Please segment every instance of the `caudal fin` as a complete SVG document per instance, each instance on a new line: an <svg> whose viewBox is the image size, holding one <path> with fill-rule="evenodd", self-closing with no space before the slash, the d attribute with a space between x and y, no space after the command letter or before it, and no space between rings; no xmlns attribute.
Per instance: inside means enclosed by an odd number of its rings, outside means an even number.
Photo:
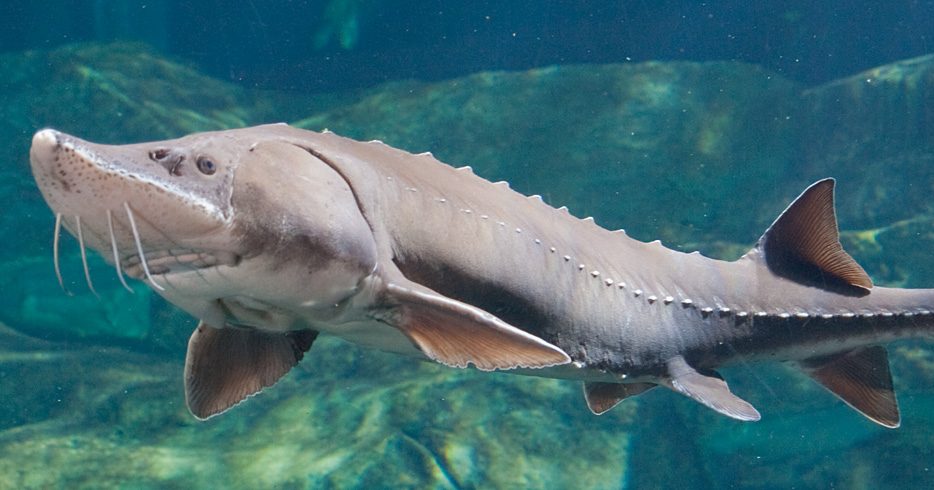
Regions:
<svg viewBox="0 0 934 490"><path fill-rule="evenodd" d="M818 287L849 295L862 296L868 294L873 287L873 282L866 272L841 246L834 206L834 180L829 178L813 183L777 218L746 257L763 263L774 274L806 285ZM816 381L866 417L883 426L893 428L898 427L900 419L885 347L871 346L805 360L800 363L803 370Z"/></svg>

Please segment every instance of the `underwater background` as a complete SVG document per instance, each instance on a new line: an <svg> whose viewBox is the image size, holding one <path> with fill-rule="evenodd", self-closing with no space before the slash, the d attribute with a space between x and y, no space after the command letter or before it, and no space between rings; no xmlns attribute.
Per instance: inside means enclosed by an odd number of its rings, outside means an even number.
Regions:
<svg viewBox="0 0 934 490"><path fill-rule="evenodd" d="M733 390L763 412L760 423L737 423L666 390L653 390L597 418L585 407L579 383L451 369L362 349L332 338L320 338L302 363L280 382L223 415L200 423L185 409L182 379L184 352L195 322L137 282L128 294L99 256L90 257L99 299L86 290L76 241L63 240L62 264L69 296L58 287L52 267L52 217L29 174L28 145L35 130L49 126L97 142L123 143L170 138L193 132L281 121L434 155L528 194L639 238L731 260L746 251L786 205L814 180L836 176L838 213L844 245L881 286L934 287L934 1L717 2L661 1L471 1L359 0L210 2L91 0L7 2L0 6L0 228L5 233L0 260L0 488L934 488L934 350L929 342L903 341L889 346L903 426L891 431L872 424L794 369L778 364L751 364L723 370Z"/></svg>

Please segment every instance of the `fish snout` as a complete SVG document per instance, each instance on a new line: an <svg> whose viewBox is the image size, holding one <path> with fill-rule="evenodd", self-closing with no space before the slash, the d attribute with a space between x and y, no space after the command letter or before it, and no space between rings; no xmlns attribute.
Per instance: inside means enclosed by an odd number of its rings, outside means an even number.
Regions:
<svg viewBox="0 0 934 490"><path fill-rule="evenodd" d="M46 187L50 184L50 179L55 179L60 186L67 186L67 182L62 179L61 169L57 170L59 174L57 178L55 167L60 165L62 147L62 138L63 134L55 130L46 128L36 132L32 139L30 150L30 165L39 187L45 192Z"/></svg>
<svg viewBox="0 0 934 490"><path fill-rule="evenodd" d="M55 212L67 215L103 215L106 201L108 201L107 182L111 177L104 172L99 157L90 150L86 142L52 129L43 129L34 134L30 151L30 164L37 185L48 204Z"/></svg>
<svg viewBox="0 0 934 490"><path fill-rule="evenodd" d="M48 157L59 149L59 138L61 133L53 129L47 128L37 131L32 138L31 151L31 156L35 156L40 158Z"/></svg>

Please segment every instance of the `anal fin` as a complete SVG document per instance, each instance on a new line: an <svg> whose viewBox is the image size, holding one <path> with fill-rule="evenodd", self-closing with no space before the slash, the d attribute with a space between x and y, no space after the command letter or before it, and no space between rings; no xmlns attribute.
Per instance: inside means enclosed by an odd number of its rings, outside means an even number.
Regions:
<svg viewBox="0 0 934 490"><path fill-rule="evenodd" d="M749 403L733 394L724 380L718 377L701 374L688 364L683 357L677 356L667 361L668 373L667 384L672 390L689 397L726 416L743 421L758 421L761 417L757 410Z"/></svg>
<svg viewBox="0 0 934 490"><path fill-rule="evenodd" d="M505 322L484 310L445 296L402 277L395 277L385 285L385 301L393 306L394 312L384 321L401 330L427 357L448 366L462 368L472 364L479 370L488 370L526 368L541 368L570 363L570 357L560 348Z"/></svg>
<svg viewBox="0 0 934 490"><path fill-rule="evenodd" d="M839 354L805 360L800 363L809 376L867 418L878 424L890 428L897 428L900 424L900 414L895 394L886 350L882 345L857 349Z"/></svg>
<svg viewBox="0 0 934 490"><path fill-rule="evenodd" d="M248 397L275 383L300 361L315 339L317 332L309 330L284 333L271 333L255 330L229 327L225 328L216 328L201 322L189 339L184 375L187 404L192 414L203 420L224 411Z"/></svg>
<svg viewBox="0 0 934 490"><path fill-rule="evenodd" d="M585 399L590 410L596 415L600 415L608 411L625 399L642 393L657 386L655 383L624 383L590 382L585 382L583 386Z"/></svg>

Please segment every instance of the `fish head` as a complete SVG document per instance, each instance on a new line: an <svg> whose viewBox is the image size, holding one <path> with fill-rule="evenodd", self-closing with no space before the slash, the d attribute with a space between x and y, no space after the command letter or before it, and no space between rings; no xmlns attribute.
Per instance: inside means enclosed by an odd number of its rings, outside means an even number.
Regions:
<svg viewBox="0 0 934 490"><path fill-rule="evenodd" d="M177 249L190 240L202 241L231 224L230 190L234 172L229 163L235 159L237 148L221 146L212 138L196 135L175 140L129 145L107 145L94 143L51 129L44 129L34 135L30 152L30 161L34 177L43 196L53 211L63 216L63 225L75 234L77 223L74 218L79 217L87 244L100 252L109 251L111 244L107 214L111 215L116 242L123 255L135 252L136 246L129 220L132 214L139 235L148 251Z"/></svg>
<svg viewBox="0 0 934 490"><path fill-rule="evenodd" d="M376 266L375 242L349 187L337 172L304 150L277 137L274 125L194 134L179 139L126 145L96 144L47 128L34 135L29 156L34 177L45 199L65 228L110 262L120 264L128 276L146 280L165 297L169 288L176 290L168 299L203 319L204 302L234 294L260 301L291 295L290 302L331 304L343 300ZM200 306L186 307L192 297Z"/></svg>

